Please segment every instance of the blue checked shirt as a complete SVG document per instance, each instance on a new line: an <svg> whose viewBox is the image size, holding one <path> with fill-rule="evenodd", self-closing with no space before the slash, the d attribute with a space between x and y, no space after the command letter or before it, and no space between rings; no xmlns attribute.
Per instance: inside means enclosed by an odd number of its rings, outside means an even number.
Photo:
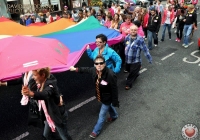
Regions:
<svg viewBox="0 0 200 140"><path fill-rule="evenodd" d="M125 49L126 63L131 64L139 62L141 62L141 49L144 53L144 54L148 60L150 64L151 62L152 64L152 58L149 52L149 50L146 45L143 38L142 37L137 35L138 36L134 39L135 40L131 39L130 35L127 35L124 41L126 49L125 47Z"/></svg>

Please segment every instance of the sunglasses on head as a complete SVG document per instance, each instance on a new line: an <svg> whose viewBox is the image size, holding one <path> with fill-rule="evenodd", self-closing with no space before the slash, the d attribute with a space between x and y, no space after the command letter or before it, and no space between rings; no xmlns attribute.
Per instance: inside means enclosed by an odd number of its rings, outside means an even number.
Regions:
<svg viewBox="0 0 200 140"><path fill-rule="evenodd" d="M97 62L93 63L96 65L100 65L98 64L102 65L105 63L103 62L95 63Z"/></svg>

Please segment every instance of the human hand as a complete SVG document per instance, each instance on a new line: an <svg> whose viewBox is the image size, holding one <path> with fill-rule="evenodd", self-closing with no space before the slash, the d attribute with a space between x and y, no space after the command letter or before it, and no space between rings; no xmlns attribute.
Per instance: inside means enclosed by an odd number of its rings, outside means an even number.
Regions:
<svg viewBox="0 0 200 140"><path fill-rule="evenodd" d="M194 30L197 30L197 27L194 27Z"/></svg>
<svg viewBox="0 0 200 140"><path fill-rule="evenodd" d="M187 20L185 19L182 21L185 22Z"/></svg>
<svg viewBox="0 0 200 140"><path fill-rule="evenodd" d="M22 90L21 91L22 95L24 95L32 97L34 96L34 93L31 91L30 90L28 87L29 86L22 86Z"/></svg>
<svg viewBox="0 0 200 140"><path fill-rule="evenodd" d="M63 99L61 94L60 99L59 107L60 106L64 105L63 104Z"/></svg>
<svg viewBox="0 0 200 140"><path fill-rule="evenodd" d="M22 88L21 92L23 95L27 95L28 96L29 89L28 86L23 86L22 84Z"/></svg>
<svg viewBox="0 0 200 140"><path fill-rule="evenodd" d="M86 48L89 49L90 49L90 46L88 44Z"/></svg>
<svg viewBox="0 0 200 140"><path fill-rule="evenodd" d="M0 80L0 86L7 86L7 82L1 82Z"/></svg>
<svg viewBox="0 0 200 140"><path fill-rule="evenodd" d="M76 68L74 66L70 66L70 71L76 71Z"/></svg>

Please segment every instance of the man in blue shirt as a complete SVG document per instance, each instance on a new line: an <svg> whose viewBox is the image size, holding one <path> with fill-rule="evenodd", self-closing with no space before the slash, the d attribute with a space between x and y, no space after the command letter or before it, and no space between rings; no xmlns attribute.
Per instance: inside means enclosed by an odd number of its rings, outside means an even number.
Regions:
<svg viewBox="0 0 200 140"><path fill-rule="evenodd" d="M136 25L132 25L130 28L130 34L126 36L125 41L125 53L126 59L125 57L126 63L126 71L130 72L129 73L129 74L126 81L126 85L125 89L128 90L132 87L132 84L136 79L139 75L139 71L141 67L141 51L143 51L145 55L149 62L150 63L152 63L152 58L149 52L149 50L146 45L142 36L137 35L138 27Z"/></svg>

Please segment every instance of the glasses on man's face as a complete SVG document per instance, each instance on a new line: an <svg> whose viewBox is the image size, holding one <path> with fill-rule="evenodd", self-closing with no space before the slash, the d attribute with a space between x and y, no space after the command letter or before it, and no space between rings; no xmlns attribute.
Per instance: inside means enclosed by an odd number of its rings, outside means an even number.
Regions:
<svg viewBox="0 0 200 140"><path fill-rule="evenodd" d="M98 64L102 65L105 63L103 62L98 62L100 63L95 62L94 64L96 65L100 65Z"/></svg>

